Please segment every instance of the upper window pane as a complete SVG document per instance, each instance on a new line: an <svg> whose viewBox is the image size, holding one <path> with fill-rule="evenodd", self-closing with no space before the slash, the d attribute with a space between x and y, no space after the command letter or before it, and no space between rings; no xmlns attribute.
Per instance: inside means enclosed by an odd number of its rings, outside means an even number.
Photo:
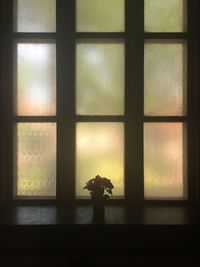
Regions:
<svg viewBox="0 0 200 267"><path fill-rule="evenodd" d="M187 71L186 46L185 42L180 41L158 40L155 41L147 40L145 44L144 59L144 111L145 115L154 116L180 116L186 114L186 98L187 76Z"/></svg>
<svg viewBox="0 0 200 267"><path fill-rule="evenodd" d="M145 0L145 31L148 32L183 32L187 30L187 26L186 7L187 1L185 0Z"/></svg>
<svg viewBox="0 0 200 267"><path fill-rule="evenodd" d="M47 115L55 115L56 111L56 49L55 44L51 43L17 43L17 49L16 80L15 90L16 98L15 96L16 110L17 115L38 115L42 116Z"/></svg>
<svg viewBox="0 0 200 267"><path fill-rule="evenodd" d="M15 21L14 30L18 32L55 32L56 30L56 0L16 0L15 3Z"/></svg>
<svg viewBox="0 0 200 267"><path fill-rule="evenodd" d="M16 87L15 92L16 96L15 98L16 108L15 112L19 115L55 115L56 111L56 49L55 44L51 43L18 43L17 46L16 79L17 79L15 87Z"/></svg>
<svg viewBox="0 0 200 267"><path fill-rule="evenodd" d="M124 32L124 0L76 0L76 28L78 32Z"/></svg>
<svg viewBox="0 0 200 267"><path fill-rule="evenodd" d="M104 40L84 40L77 44L76 75L76 110L78 115L124 115L124 45L121 41L115 40L106 41Z"/></svg>

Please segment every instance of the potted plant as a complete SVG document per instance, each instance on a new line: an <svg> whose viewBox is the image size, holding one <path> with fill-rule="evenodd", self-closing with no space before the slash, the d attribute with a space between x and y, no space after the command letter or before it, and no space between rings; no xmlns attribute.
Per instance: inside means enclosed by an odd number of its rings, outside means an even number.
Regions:
<svg viewBox="0 0 200 267"><path fill-rule="evenodd" d="M110 180L110 179L96 175L95 177L86 182L86 186L82 189L86 189L90 191L91 199L93 203L94 209L94 216L99 216L103 213L104 215L104 202L105 200L110 198L110 195L112 195L112 191L114 187Z"/></svg>

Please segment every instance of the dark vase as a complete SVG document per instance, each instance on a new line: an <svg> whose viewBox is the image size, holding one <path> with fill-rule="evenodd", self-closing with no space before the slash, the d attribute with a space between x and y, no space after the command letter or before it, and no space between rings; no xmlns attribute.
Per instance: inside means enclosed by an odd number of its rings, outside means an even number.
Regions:
<svg viewBox="0 0 200 267"><path fill-rule="evenodd" d="M104 221L104 200L105 202L104 195L104 189L100 188L97 188L100 190L96 190L93 192L92 199L91 197L93 204L93 218L94 222L98 223L102 223L100 222Z"/></svg>
<svg viewBox="0 0 200 267"><path fill-rule="evenodd" d="M96 178L95 183L94 189L91 196L91 197L93 205L93 221L96 223L102 223L104 220L104 200L105 202L104 193L104 188L101 183L101 180L97 179Z"/></svg>
<svg viewBox="0 0 200 267"><path fill-rule="evenodd" d="M95 223L103 223L104 221L104 200L102 199L98 200L94 200L93 203L93 219Z"/></svg>

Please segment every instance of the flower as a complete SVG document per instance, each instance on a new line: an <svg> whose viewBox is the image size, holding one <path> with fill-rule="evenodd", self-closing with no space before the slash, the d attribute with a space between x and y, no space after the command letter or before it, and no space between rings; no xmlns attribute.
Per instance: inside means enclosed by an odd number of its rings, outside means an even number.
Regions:
<svg viewBox="0 0 200 267"><path fill-rule="evenodd" d="M109 179L105 177L102 178L101 176L97 175L96 174L95 178L90 179L87 183L86 181L86 186L82 189L88 189L90 192L92 200L103 199L101 198L106 199L110 198L109 193L111 196L112 194L112 190L114 187L110 180L111 179ZM108 193L108 194L105 194L105 190Z"/></svg>

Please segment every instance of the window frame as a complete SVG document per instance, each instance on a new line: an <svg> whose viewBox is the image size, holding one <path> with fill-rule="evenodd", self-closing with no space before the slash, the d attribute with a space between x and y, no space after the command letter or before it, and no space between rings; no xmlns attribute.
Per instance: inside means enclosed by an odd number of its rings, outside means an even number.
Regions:
<svg viewBox="0 0 200 267"><path fill-rule="evenodd" d="M198 0L188 1L188 33L144 33L144 1L138 0L125 0L125 32L119 33L87 33L75 32L75 0L57 0L57 33L13 33L13 9L12 0L0 0L1 10L1 57L0 70L1 74L0 101L0 123L1 127L0 136L1 155L0 166L0 202L16 202L13 198L13 123L17 120L13 115L13 81L9 78L13 76L13 40L28 39L56 40L57 62L57 114L51 118L31 117L29 121L57 121L57 195L56 200L33 200L34 203L39 202L73 203L88 200L75 200L75 128L76 122L85 121L85 122L116 121L125 122L125 199L120 201L138 204L159 203L171 203L200 204L199 169L198 163L200 158L199 153L199 87L200 83L198 75L199 65L199 5ZM184 39L188 39L188 89L187 93L188 111L187 141L188 145L188 200L175 201L157 200L144 200L143 157L143 122L153 120L149 117L144 117L143 113L144 105L143 101L144 95L143 89L144 49L144 39ZM89 38L104 39L125 39L125 116L77 116L75 112L75 48L76 40ZM177 117L166 118L160 117L156 121L167 121L171 120L177 121ZM16 200L27 204L30 200ZM25 120L22 116L16 121ZM120 202L114 199L110 202ZM67 18L70 23L65 23ZM137 88L136 92L132 88Z"/></svg>

